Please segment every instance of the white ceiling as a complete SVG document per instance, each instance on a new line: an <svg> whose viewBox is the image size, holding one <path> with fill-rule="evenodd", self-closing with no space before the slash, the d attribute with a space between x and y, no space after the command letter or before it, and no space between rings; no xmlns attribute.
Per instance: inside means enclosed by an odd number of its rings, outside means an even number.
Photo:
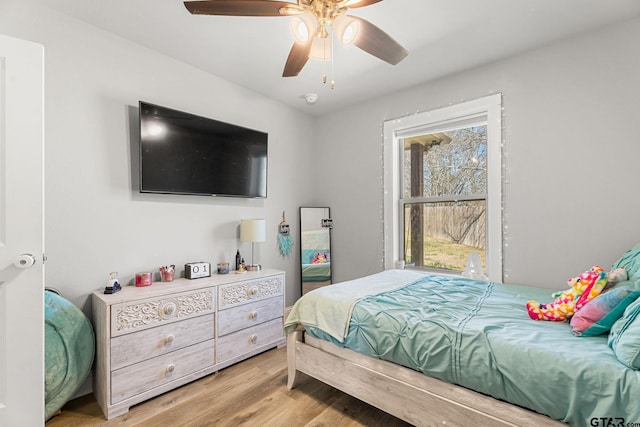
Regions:
<svg viewBox="0 0 640 427"><path fill-rule="evenodd" d="M363 8L353 9L349 13L368 20L386 32L408 49L410 55L396 66L392 66L352 46L338 46L335 53L333 77L336 83L334 91L321 83L323 71L331 77L331 65L310 60L298 77L281 78L284 64L293 42L289 29L289 17L232 17L191 15L180 0L35 0L42 4L223 78L314 115L327 113L367 99L407 88L429 80L476 66L616 22L628 20L640 15L640 0L386 0ZM319 99L315 105L307 105L303 99L306 93L316 93Z"/></svg>

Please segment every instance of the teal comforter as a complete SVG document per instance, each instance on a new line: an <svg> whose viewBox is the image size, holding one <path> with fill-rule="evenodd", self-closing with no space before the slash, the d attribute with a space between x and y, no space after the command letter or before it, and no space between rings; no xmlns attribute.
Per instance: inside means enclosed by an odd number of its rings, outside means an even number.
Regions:
<svg viewBox="0 0 640 427"><path fill-rule="evenodd" d="M607 345L607 337L575 337L567 323L532 321L527 314L524 303L530 299L549 301L551 290L478 281L455 277L429 275L399 289L365 297L357 301L353 307L346 337L343 343L316 327L305 325L308 333L361 353L397 363L451 383L457 384L530 409L575 426L590 426L594 418L624 418L625 423L640 423L640 373L627 368L620 363Z"/></svg>

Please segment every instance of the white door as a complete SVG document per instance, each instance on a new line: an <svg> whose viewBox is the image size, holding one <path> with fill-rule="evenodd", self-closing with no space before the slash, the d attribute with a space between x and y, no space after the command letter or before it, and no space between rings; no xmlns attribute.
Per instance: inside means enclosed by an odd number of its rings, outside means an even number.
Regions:
<svg viewBox="0 0 640 427"><path fill-rule="evenodd" d="M7 427L37 426L44 424L44 296L43 235L44 230L43 201L44 63L44 49L40 45L0 35L0 426Z"/></svg>

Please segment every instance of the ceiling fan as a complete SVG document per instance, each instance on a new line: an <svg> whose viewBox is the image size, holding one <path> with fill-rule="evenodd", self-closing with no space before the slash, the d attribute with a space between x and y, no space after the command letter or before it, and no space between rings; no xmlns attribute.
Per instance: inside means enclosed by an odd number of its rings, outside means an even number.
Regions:
<svg viewBox="0 0 640 427"><path fill-rule="evenodd" d="M295 3L271 0L203 0L199 1L184 1L185 6L191 14L204 15L249 16L267 17L272 16L292 16L291 29L296 40L288 56L283 72L283 77L297 76L310 58L328 61L331 57L331 44L329 38L329 30L343 44L353 44L372 55L393 65L397 64L408 55L408 51L386 33L367 20L346 14L349 9L363 7L378 3L383 0L299 0Z"/></svg>

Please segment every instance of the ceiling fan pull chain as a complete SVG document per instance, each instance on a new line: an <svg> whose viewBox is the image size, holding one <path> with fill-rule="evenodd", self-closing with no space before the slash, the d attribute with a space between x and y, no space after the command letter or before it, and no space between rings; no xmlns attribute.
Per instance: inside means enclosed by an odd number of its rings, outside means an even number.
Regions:
<svg viewBox="0 0 640 427"><path fill-rule="evenodd" d="M326 37L325 35L324 41L325 39L325 43L323 43L323 58L325 58L323 66L324 70L323 77L323 84L326 84L328 79L327 76L327 67L328 69L326 58L330 58L332 62L333 60L333 53L330 49L329 54L329 56L327 56L327 48L328 46L331 50L331 46L326 43Z"/></svg>
<svg viewBox="0 0 640 427"><path fill-rule="evenodd" d="M333 30L331 33L331 84L330 88L333 90L335 88L334 71L334 60L335 54L334 37Z"/></svg>

